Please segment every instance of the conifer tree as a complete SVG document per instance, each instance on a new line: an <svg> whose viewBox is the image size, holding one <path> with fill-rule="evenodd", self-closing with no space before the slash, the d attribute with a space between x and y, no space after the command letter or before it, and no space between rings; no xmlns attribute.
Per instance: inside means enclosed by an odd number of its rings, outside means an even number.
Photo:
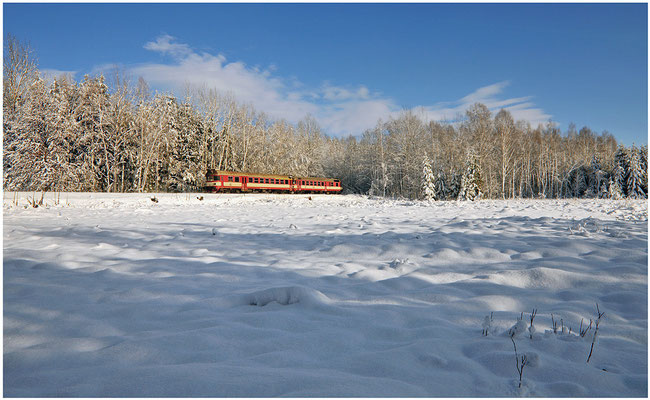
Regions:
<svg viewBox="0 0 650 400"><path fill-rule="evenodd" d="M614 169L612 173L613 182L620 188L621 196L624 197L627 195L627 190L626 179L628 172L628 161L627 150L624 146L620 145L614 155Z"/></svg>
<svg viewBox="0 0 650 400"><path fill-rule="evenodd" d="M443 170L439 169L436 175L434 183L436 192L435 195L437 200L444 200L448 198L447 194L448 192L447 183L447 179Z"/></svg>
<svg viewBox="0 0 650 400"><path fill-rule="evenodd" d="M466 160L464 173L461 179L461 186L458 198L460 200L468 200L472 201L480 199L482 196L482 189L483 183L481 173L476 154L471 149L468 153Z"/></svg>
<svg viewBox="0 0 650 400"><path fill-rule="evenodd" d="M627 163L628 169L626 179L626 190L628 198L637 199L646 198L642 185L642 175L641 166L639 160L639 153L637 147L633 146L627 153Z"/></svg>
<svg viewBox="0 0 650 400"><path fill-rule="evenodd" d="M599 198L605 197L605 192L602 191L603 187L606 187L605 180L605 173L602 169L600 161L597 155L594 155L591 162L589 178L588 189L592 194Z"/></svg>
<svg viewBox="0 0 650 400"><path fill-rule="evenodd" d="M423 161L422 178L422 198L425 200L438 200L437 195L436 197L437 191L435 185L435 180L429 159L425 154Z"/></svg>
<svg viewBox="0 0 650 400"><path fill-rule="evenodd" d="M641 180L642 188L646 198L648 197L648 171L647 156L648 152L647 145L643 145L645 146L640 147L638 152L639 156L639 168L641 172Z"/></svg>
<svg viewBox="0 0 650 400"><path fill-rule="evenodd" d="M623 199L623 195L622 190L620 186L617 181L613 178L610 178L608 190L608 198L615 200Z"/></svg>
<svg viewBox="0 0 650 400"><path fill-rule="evenodd" d="M458 174L452 170L448 176L447 190L445 195L445 199L450 200L458 199L460 194L461 186L462 175Z"/></svg>

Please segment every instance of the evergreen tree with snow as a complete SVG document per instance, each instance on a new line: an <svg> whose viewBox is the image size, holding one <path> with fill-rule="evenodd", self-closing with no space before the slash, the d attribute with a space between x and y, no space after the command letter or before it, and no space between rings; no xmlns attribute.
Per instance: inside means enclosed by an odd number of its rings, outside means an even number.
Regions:
<svg viewBox="0 0 650 400"><path fill-rule="evenodd" d="M437 191L435 185L435 177L434 177L429 158L425 155L423 160L422 179L422 198L425 200L438 200L436 195Z"/></svg>
<svg viewBox="0 0 650 400"><path fill-rule="evenodd" d="M594 196L599 198L603 198L607 193L602 191L604 186L606 189L605 178L606 173L602 169L600 161L597 155L594 155L591 162L590 168L590 172L588 182L588 191Z"/></svg>
<svg viewBox="0 0 650 400"><path fill-rule="evenodd" d="M584 166L575 169L572 174L572 186L573 196L578 198L583 197L588 188L587 183L587 179L585 171Z"/></svg>
<svg viewBox="0 0 650 400"><path fill-rule="evenodd" d="M620 189L622 197L625 197L627 193L626 186L626 179L628 171L628 161L627 150L624 146L620 145L614 155L614 168L612 174L613 181Z"/></svg>
<svg viewBox="0 0 650 400"><path fill-rule="evenodd" d="M441 200L445 200L447 197L448 188L446 183L447 179L443 170L438 170L436 175L435 180L436 199Z"/></svg>
<svg viewBox="0 0 650 400"><path fill-rule="evenodd" d="M641 173L641 180L642 188L647 199L648 195L648 173L647 154L648 150L646 144L638 149L639 166Z"/></svg>
<svg viewBox="0 0 650 400"><path fill-rule="evenodd" d="M637 199L646 198L642 185L642 173L638 150L635 145L627 153L627 165L628 167L626 179L626 193L628 198Z"/></svg>
<svg viewBox="0 0 650 400"><path fill-rule="evenodd" d="M608 198L611 199L618 200L623 198L623 193L621 188L616 179L612 178L610 178L608 190Z"/></svg>
<svg viewBox="0 0 650 400"><path fill-rule="evenodd" d="M451 170L447 178L448 179L447 190L445 194L445 199L449 200L453 200L458 198L460 193L461 181L461 175L452 170Z"/></svg>
<svg viewBox="0 0 650 400"><path fill-rule="evenodd" d="M479 164L478 163L477 157L474 151L470 150L467 155L464 172L461 179L461 187L458 196L458 200L468 200L472 201L480 199L482 196L482 189L483 183Z"/></svg>

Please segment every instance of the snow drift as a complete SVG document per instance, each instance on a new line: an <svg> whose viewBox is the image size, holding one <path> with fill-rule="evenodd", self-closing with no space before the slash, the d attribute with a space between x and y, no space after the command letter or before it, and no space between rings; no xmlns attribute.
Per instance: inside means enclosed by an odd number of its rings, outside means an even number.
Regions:
<svg viewBox="0 0 650 400"><path fill-rule="evenodd" d="M358 196L317 196L247 195L212 195L156 194L157 204L142 194L61 194L58 205L46 194L44 207L25 209L27 194L4 194L4 395L10 397L445 397L580 396L647 397L647 311L647 201L535 200L460 202L425 202L375 199ZM520 384L510 330L519 353L529 359ZM580 332L596 319L596 303L605 314L594 343L594 326L581 336ZM530 329L530 313L537 308L534 329ZM586 362L593 341L591 361Z"/></svg>

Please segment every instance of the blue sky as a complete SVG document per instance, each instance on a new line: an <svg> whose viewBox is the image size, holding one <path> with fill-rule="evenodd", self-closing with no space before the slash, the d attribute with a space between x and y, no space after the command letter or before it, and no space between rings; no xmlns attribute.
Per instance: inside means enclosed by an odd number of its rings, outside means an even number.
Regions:
<svg viewBox="0 0 650 400"><path fill-rule="evenodd" d="M308 113L315 117L328 134L358 134L404 109L415 109L424 119L453 119L474 101L483 102L496 112L502 107L509 109L517 119L527 119L534 124L551 118L565 131L571 121L579 128L586 125L599 133L606 129L627 145L648 143L647 4L9 4L3 4L4 31L30 43L44 72L71 71L79 81L85 73L93 74L117 64L135 79L141 75L156 89L178 91L186 82L211 86L233 93L240 101L249 102L272 117L296 122Z"/></svg>

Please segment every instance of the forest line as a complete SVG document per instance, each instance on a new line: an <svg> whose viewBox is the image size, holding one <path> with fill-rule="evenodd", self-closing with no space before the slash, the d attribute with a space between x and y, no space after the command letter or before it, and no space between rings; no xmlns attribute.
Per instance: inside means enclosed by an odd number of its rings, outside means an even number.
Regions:
<svg viewBox="0 0 650 400"><path fill-rule="evenodd" d="M535 127L524 121L515 121L509 111L502 109L494 115L485 105L478 103L470 107L459 123L424 122L414 111L404 111L398 116L389 116L358 136L338 138L326 135L311 115L294 124L281 120L273 120L250 105L237 102L236 98L205 87L190 87L182 100L171 94L153 93L141 77L134 85L116 70L108 82L104 76L85 76L79 83L64 75L47 82L41 75L30 48L8 35L4 43L3 84L3 174L5 190L140 192L169 191L194 191L202 187L207 169L339 178L346 192L386 196L440 200L490 198L565 198L570 197L647 198L647 147L622 147L610 133L596 133L586 126L578 130L572 123L564 133L552 122Z"/></svg>

